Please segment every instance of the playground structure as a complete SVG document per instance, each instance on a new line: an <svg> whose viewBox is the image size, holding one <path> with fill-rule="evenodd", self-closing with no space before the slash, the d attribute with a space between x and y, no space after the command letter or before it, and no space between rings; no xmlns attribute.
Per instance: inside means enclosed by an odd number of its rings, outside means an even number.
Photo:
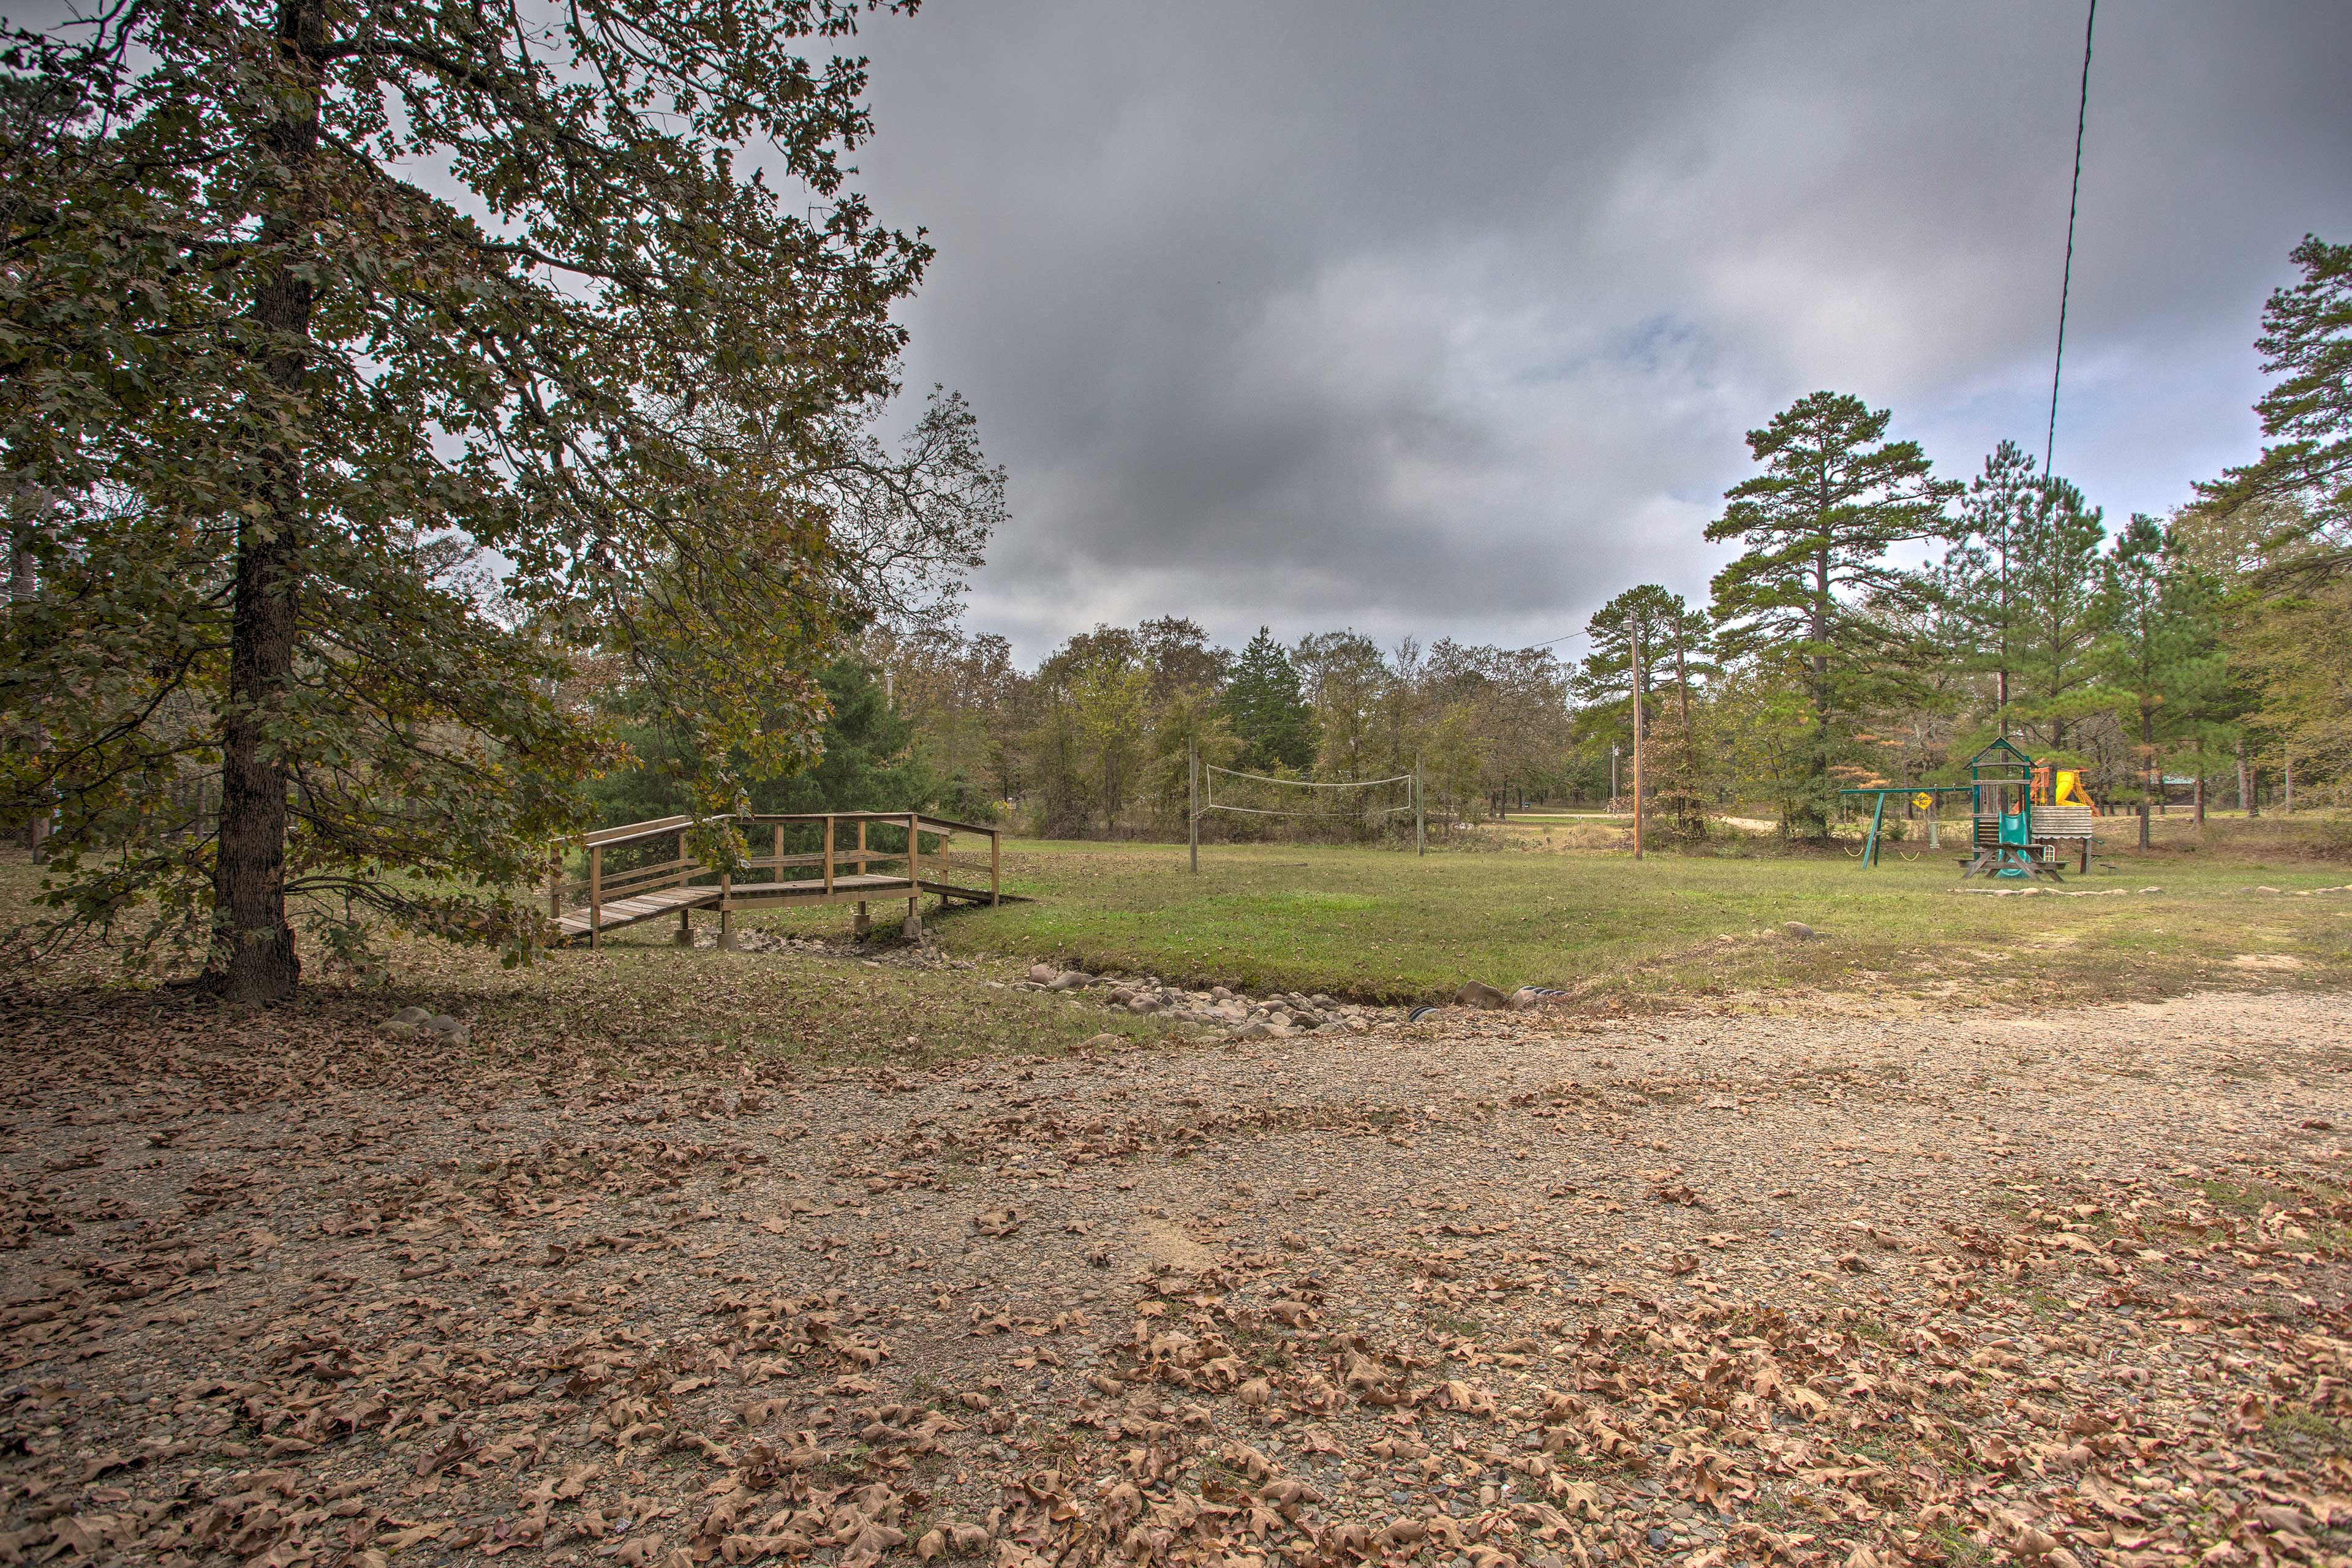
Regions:
<svg viewBox="0 0 2352 1568"><path fill-rule="evenodd" d="M1862 858L1865 868L1877 864L1887 797L1908 796L1931 814L1945 795L1968 794L1970 798L1972 829L1970 853L1959 860L1963 877L2043 878L2063 882L2059 860L2071 853L2080 873L2088 874L2099 807L2083 788L2079 772L2032 759L2002 735L1978 752L1968 762L1970 782L1964 785L1874 785L1842 790L1841 795L1874 798L1873 818ZM1931 847L1937 847L1937 818L1930 815Z"/></svg>
<svg viewBox="0 0 2352 1568"><path fill-rule="evenodd" d="M1886 802L1889 796L1909 797L1917 807L1929 813L1930 848L1939 847L1940 821L1933 813L1944 795L1970 793L1971 785L1901 785L1851 787L1839 792L1843 795L1873 797L1873 816L1861 859L1865 869L1878 864Z"/></svg>
<svg viewBox="0 0 2352 1568"><path fill-rule="evenodd" d="M675 816L604 829L551 846L546 898L556 942L600 946L603 933L677 913L678 945L690 945L692 912L715 908L720 916L719 947L734 948L733 914L746 909L856 901L856 931L869 931L868 903L906 899L905 934L919 936L921 894L990 905L1002 903L999 830L916 813L822 813L740 816L727 821L749 841L753 827L769 827L772 853L738 859L730 868L698 861L688 854L697 818ZM607 853L668 840L675 848L668 858L605 873ZM787 829L820 829L821 849L786 853ZM986 858L954 854L948 846L958 836L986 837ZM950 881L948 873L985 869L985 887ZM567 851L580 851L583 875L572 880L564 874ZM895 874L875 868L902 863ZM894 848L877 838L903 839ZM788 876L812 868L816 876Z"/></svg>

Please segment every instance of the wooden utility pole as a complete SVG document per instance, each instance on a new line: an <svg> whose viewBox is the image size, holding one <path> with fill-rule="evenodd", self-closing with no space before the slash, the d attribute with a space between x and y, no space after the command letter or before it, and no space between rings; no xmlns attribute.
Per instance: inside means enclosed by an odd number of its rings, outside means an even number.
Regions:
<svg viewBox="0 0 2352 1568"><path fill-rule="evenodd" d="M1643 710L1642 686L1642 667L1641 626L1637 623L1631 628L1633 726L1632 775L1633 826L1633 857L1638 861L1644 858L1643 809Z"/></svg>
<svg viewBox="0 0 2352 1568"><path fill-rule="evenodd" d="M1199 768L1196 740L1188 739L1188 837L1192 874L1198 875L1198 824L1199 816L1198 797Z"/></svg>
<svg viewBox="0 0 2352 1568"><path fill-rule="evenodd" d="M1415 757L1412 784L1412 795L1415 824L1416 855L1425 856L1425 815L1423 807L1421 756L1417 751Z"/></svg>

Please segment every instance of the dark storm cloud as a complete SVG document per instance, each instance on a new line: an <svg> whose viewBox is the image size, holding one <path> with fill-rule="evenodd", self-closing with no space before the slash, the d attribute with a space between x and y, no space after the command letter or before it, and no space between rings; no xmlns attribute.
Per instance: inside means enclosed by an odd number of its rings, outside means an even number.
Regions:
<svg viewBox="0 0 2352 1568"><path fill-rule="evenodd" d="M1698 596L1721 553L1699 535L1746 463L1741 433L1807 390L1832 385L1889 406L1947 470L1968 472L2002 435L2041 443L2056 306L2083 18L2076 8L1060 4L932 0L919 17L869 27L880 138L860 154L863 184L890 221L929 226L941 255L908 321L910 384L948 383L974 397L992 453L1011 468L1014 515L973 593L972 625L1013 633L1025 658L1096 620L1189 612L1230 641L1266 620L1286 633L1348 623L1370 633L1521 641L1554 637L1628 583L1654 578ZM2110 6L2100 20L2058 458L2115 515L2176 503L2193 479L2252 451L2255 313L2304 231L2352 236L2352 12L2336 5Z"/></svg>

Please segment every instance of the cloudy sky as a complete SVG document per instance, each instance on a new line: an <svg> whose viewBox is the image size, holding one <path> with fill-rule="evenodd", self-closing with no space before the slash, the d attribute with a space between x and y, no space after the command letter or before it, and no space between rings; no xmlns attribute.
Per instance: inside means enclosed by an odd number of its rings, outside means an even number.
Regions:
<svg viewBox="0 0 2352 1568"><path fill-rule="evenodd" d="M940 382L967 393L1011 478L1013 513L971 595L971 628L1008 634L1024 663L1092 623L1187 613L1233 644L1265 621L1287 637L1327 627L1522 645L1559 637L1622 586L1654 579L1697 598L1727 552L1701 538L1726 487L1750 472L1742 433L1816 387L1861 394L1960 477L2002 436L2042 445L2084 21L2079 5L1376 4L1367 0L929 0L919 17L869 26L878 140L860 153L861 184L890 222L929 226L940 256L907 320L910 388ZM2166 509L2256 444L2256 317L2300 236L2352 237L2352 5L2262 0L2227 5L2110 2L2098 17L2056 460L2110 515Z"/></svg>

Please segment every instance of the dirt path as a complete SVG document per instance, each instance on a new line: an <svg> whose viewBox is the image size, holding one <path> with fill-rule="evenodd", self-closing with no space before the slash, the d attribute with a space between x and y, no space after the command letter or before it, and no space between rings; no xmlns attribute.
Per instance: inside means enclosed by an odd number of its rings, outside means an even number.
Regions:
<svg viewBox="0 0 2352 1568"><path fill-rule="evenodd" d="M1465 1564L1755 1561L2336 1562L2352 1525L2343 1162L2352 1115L2352 998L2221 996L2037 1017L1685 1019L1601 1026L1465 1014L1375 1035L963 1068L919 1077L622 1080L574 1062L471 1060L327 1024L10 1009L0 1263L0 1561L425 1563L478 1556L645 1565L981 1554L988 1563L1405 1558Z"/></svg>

